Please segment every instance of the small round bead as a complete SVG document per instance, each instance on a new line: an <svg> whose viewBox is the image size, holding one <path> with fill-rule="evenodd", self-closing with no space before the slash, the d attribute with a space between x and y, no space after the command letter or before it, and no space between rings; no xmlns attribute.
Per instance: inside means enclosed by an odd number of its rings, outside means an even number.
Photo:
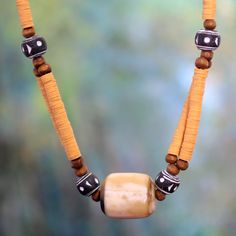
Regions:
<svg viewBox="0 0 236 236"><path fill-rule="evenodd" d="M99 202L100 200L100 191L99 190L97 191L96 192L92 194L92 198L95 202Z"/></svg>
<svg viewBox="0 0 236 236"><path fill-rule="evenodd" d="M88 174L88 169L86 165L83 165L80 169L76 169L75 171L75 175L79 177L81 177L85 175L87 172Z"/></svg>
<svg viewBox="0 0 236 236"><path fill-rule="evenodd" d="M169 164L167 167L167 169L166 169L169 174L174 175L174 176L179 174L180 171L177 166L173 164Z"/></svg>
<svg viewBox="0 0 236 236"><path fill-rule="evenodd" d="M84 165L84 161L82 156L76 159L71 161L71 167L75 169L79 169Z"/></svg>
<svg viewBox="0 0 236 236"><path fill-rule="evenodd" d="M34 36L35 35L35 31L34 27L28 27L30 28L26 28L22 30L22 34L25 38L29 38Z"/></svg>
<svg viewBox="0 0 236 236"><path fill-rule="evenodd" d="M46 64L45 60L44 59L42 56L37 57L33 58L33 64L36 69L40 67L41 65Z"/></svg>
<svg viewBox="0 0 236 236"><path fill-rule="evenodd" d="M76 182L77 188L82 195L90 196L97 191L100 187L100 183L99 179L91 172L86 174L80 178L78 178Z"/></svg>
<svg viewBox="0 0 236 236"><path fill-rule="evenodd" d="M213 19L206 19L204 22L204 28L208 30L214 30L216 27L216 21Z"/></svg>
<svg viewBox="0 0 236 236"><path fill-rule="evenodd" d="M176 164L177 167L181 170L186 170L189 166L189 165L188 161L183 160L179 159Z"/></svg>
<svg viewBox="0 0 236 236"><path fill-rule="evenodd" d="M212 61L209 61L209 67L208 67L209 69L212 65Z"/></svg>
<svg viewBox="0 0 236 236"><path fill-rule="evenodd" d="M198 57L200 58L197 58L195 62L195 66L200 69L208 69L210 64L208 60L207 59L203 57Z"/></svg>
<svg viewBox="0 0 236 236"><path fill-rule="evenodd" d="M40 74L36 68L35 69L34 67L33 72L36 77L40 77Z"/></svg>
<svg viewBox="0 0 236 236"><path fill-rule="evenodd" d="M51 72L51 68L50 65L46 64L41 65L38 69L38 73L39 71L40 76L42 76Z"/></svg>
<svg viewBox="0 0 236 236"><path fill-rule="evenodd" d="M171 154L167 154L165 159L167 163L173 164L176 163L177 159L178 160L177 156Z"/></svg>
<svg viewBox="0 0 236 236"><path fill-rule="evenodd" d="M175 176L169 173L165 170L163 171L161 171L157 176L155 180L155 183L158 190L167 195L172 193L175 192L178 188L180 184L180 180L178 176Z"/></svg>
<svg viewBox="0 0 236 236"><path fill-rule="evenodd" d="M212 59L214 55L213 51L201 51L201 57L203 57L207 59L208 61L212 60Z"/></svg>
<svg viewBox="0 0 236 236"><path fill-rule="evenodd" d="M166 196L166 194L165 194L159 190L156 190L155 192L155 196L158 201L162 201L165 200Z"/></svg>

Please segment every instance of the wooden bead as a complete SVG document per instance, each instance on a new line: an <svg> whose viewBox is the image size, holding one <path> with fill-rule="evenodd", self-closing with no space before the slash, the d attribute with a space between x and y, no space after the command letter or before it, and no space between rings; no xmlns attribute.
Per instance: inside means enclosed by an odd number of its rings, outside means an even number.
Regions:
<svg viewBox="0 0 236 236"><path fill-rule="evenodd" d="M100 200L100 191L99 190L97 191L93 194L92 193L92 198L95 202L99 202Z"/></svg>
<svg viewBox="0 0 236 236"><path fill-rule="evenodd" d="M81 177L88 173L88 169L86 165L83 165L80 169L76 169L75 171L75 175L79 177Z"/></svg>
<svg viewBox="0 0 236 236"><path fill-rule="evenodd" d="M156 190L155 192L155 196L158 201L162 201L165 200L166 196L166 195L159 190Z"/></svg>
<svg viewBox="0 0 236 236"><path fill-rule="evenodd" d="M35 69L34 67L33 72L36 77L40 77L40 74L36 68Z"/></svg>
<svg viewBox="0 0 236 236"><path fill-rule="evenodd" d="M212 61L209 61L209 67L208 67L209 69L212 65Z"/></svg>
<svg viewBox="0 0 236 236"><path fill-rule="evenodd" d="M203 57L207 59L208 61L212 60L212 59L214 55L213 51L201 51L201 57Z"/></svg>
<svg viewBox="0 0 236 236"><path fill-rule="evenodd" d="M177 167L181 170L186 170L189 166L189 165L188 161L183 160L179 159L176 164Z"/></svg>
<svg viewBox="0 0 236 236"><path fill-rule="evenodd" d="M44 64L40 66L39 65L38 72L40 75L41 76L42 76L51 72L51 69L50 65L46 64Z"/></svg>
<svg viewBox="0 0 236 236"><path fill-rule="evenodd" d="M46 63L43 57L41 56L39 57L33 58L33 62L32 60L34 66L36 69L40 67L41 65L46 64Z"/></svg>
<svg viewBox="0 0 236 236"><path fill-rule="evenodd" d="M207 59L203 57L198 57L200 58L197 58L195 62L195 66L200 69L208 69L210 64L208 60Z"/></svg>
<svg viewBox="0 0 236 236"><path fill-rule="evenodd" d="M173 164L176 163L177 159L178 160L177 156L171 154L167 154L165 159L167 163Z"/></svg>
<svg viewBox="0 0 236 236"><path fill-rule="evenodd" d="M166 169L169 174L174 175L174 176L179 174L180 171L177 166L173 164L169 164L167 167L167 169Z"/></svg>
<svg viewBox="0 0 236 236"><path fill-rule="evenodd" d="M216 27L216 21L213 19L206 19L204 22L204 26L206 30L214 30Z"/></svg>
<svg viewBox="0 0 236 236"><path fill-rule="evenodd" d="M76 159L71 161L71 167L75 169L79 169L84 165L84 161L82 156Z"/></svg>
<svg viewBox="0 0 236 236"><path fill-rule="evenodd" d="M26 28L22 30L22 34L25 38L29 38L34 36L35 34L35 29L32 27L28 27L30 28Z"/></svg>
<svg viewBox="0 0 236 236"><path fill-rule="evenodd" d="M101 207L104 213L105 214L110 217L115 218L127 219L132 218L141 218L146 217L150 215L154 212L155 208L155 195L154 184L149 176L144 174L134 173L117 173L108 175L101 186Z"/></svg>

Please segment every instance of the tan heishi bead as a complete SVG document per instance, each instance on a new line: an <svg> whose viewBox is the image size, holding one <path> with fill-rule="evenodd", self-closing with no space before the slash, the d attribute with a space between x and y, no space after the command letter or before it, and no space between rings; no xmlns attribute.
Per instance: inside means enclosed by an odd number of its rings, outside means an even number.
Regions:
<svg viewBox="0 0 236 236"><path fill-rule="evenodd" d="M155 208L155 192L154 185L151 179L148 175L144 174L136 173L113 173L106 177L101 187L101 195L100 199L101 203L101 207L104 213L108 216L114 218L126 219L133 218L141 218L146 217L150 215L154 212Z"/></svg>

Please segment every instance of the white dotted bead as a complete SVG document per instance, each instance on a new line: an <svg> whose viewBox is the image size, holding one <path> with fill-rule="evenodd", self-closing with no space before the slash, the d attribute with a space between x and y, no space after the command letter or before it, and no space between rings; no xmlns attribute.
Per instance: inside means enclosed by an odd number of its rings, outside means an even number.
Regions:
<svg viewBox="0 0 236 236"><path fill-rule="evenodd" d="M42 46L42 42L41 41L37 41L36 43L38 47L41 47Z"/></svg>
<svg viewBox="0 0 236 236"><path fill-rule="evenodd" d="M84 190L84 188L83 187L78 188L81 189L79 190L83 192Z"/></svg>
<svg viewBox="0 0 236 236"><path fill-rule="evenodd" d="M164 178L160 178L160 182L162 183L166 180Z"/></svg>
<svg viewBox="0 0 236 236"><path fill-rule="evenodd" d="M208 44L209 42L210 44L211 39L209 37L205 37L204 40L204 42Z"/></svg>

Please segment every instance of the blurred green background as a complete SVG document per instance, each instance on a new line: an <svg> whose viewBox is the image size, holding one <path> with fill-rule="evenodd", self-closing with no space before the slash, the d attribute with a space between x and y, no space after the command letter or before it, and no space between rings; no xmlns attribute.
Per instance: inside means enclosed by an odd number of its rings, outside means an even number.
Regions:
<svg viewBox="0 0 236 236"><path fill-rule="evenodd" d="M218 28L222 36L222 44L216 53L207 83L201 125L196 150L189 170L181 174L181 186L178 191L163 202L157 204L157 211L149 218L137 220L115 220L105 217L97 204L79 194L74 184L75 178L73 172L55 133L39 90L33 75L31 61L24 58L20 50L22 38L15 5L15 1L0 0L1 5L0 24L0 176L0 236L22 236L61 235L96 236L102 235L117 236L176 235L201 236L236 235L236 189L235 185L236 147L236 82L235 78L236 56L236 0L218 0ZM202 27L201 13L202 1L186 0L171 1L151 0L79 0L47 0L35 1L31 0L31 5L38 34L45 37L49 47L46 59L51 64L83 154L89 167L102 181L110 172L139 172L148 173L154 178L157 173L166 167L164 158L180 115L181 109L191 81L195 59L199 54L194 44L194 33Z"/></svg>

